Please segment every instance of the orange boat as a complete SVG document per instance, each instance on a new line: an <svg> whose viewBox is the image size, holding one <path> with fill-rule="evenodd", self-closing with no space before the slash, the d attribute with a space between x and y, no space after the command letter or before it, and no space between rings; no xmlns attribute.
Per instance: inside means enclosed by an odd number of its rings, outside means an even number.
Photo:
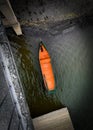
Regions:
<svg viewBox="0 0 93 130"><path fill-rule="evenodd" d="M46 88L46 90L48 90L50 92L54 90L55 90L55 81L52 67L51 63L51 59L49 54L45 47L44 46L42 42L40 43L39 54L39 60L42 74L44 82L44 84Z"/></svg>

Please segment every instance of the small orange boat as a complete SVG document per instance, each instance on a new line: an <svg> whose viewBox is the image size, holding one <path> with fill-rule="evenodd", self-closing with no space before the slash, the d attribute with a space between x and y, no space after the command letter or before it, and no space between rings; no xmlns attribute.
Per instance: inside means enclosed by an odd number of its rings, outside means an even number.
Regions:
<svg viewBox="0 0 93 130"><path fill-rule="evenodd" d="M42 74L44 82L44 84L46 88L46 90L48 90L50 92L54 90L55 90L55 81L52 67L51 63L51 59L49 54L45 47L44 46L42 42L40 43L39 54L39 60Z"/></svg>

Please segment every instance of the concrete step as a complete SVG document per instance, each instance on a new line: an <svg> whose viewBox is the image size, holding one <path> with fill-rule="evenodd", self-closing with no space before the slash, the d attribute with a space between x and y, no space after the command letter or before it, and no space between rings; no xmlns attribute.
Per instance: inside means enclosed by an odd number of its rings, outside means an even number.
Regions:
<svg viewBox="0 0 93 130"><path fill-rule="evenodd" d="M57 110L53 112L51 112L47 114L41 116L33 119L33 122L35 130L74 130L71 120L69 113L67 108L63 108L58 110Z"/></svg>

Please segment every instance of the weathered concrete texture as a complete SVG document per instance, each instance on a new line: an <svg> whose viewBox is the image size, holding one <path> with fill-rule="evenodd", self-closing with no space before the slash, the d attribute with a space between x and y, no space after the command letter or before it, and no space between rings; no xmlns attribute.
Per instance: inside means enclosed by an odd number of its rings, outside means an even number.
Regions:
<svg viewBox="0 0 93 130"><path fill-rule="evenodd" d="M19 20L20 20L21 24L25 24L26 25L32 23L32 24L34 23L45 22L52 21L56 21L68 19L75 17L77 17L83 14L92 13L93 5L93 1L91 0L51 0L53 1L47 0L19 0L21 1L17 0L10 0L15 13Z"/></svg>
<svg viewBox="0 0 93 130"><path fill-rule="evenodd" d="M34 123L35 130L55 130L53 129L58 130L74 130L72 123L70 118L69 113L67 109L68 108L62 108L64 109L60 109L44 115L33 119L33 123Z"/></svg>
<svg viewBox="0 0 93 130"><path fill-rule="evenodd" d="M17 35L21 35L22 33L19 22L18 21L13 11L10 3L9 0L1 0L0 3L0 10L2 13L6 18L6 20L9 24L9 26L12 26L15 31Z"/></svg>
<svg viewBox="0 0 93 130"><path fill-rule="evenodd" d="M1 88L1 92L3 93L0 93L2 98L0 98L0 129L3 130L15 130L19 129L26 130L32 130L32 125L29 111L28 107L26 103L24 92L23 92L21 84L20 79L18 79L18 75L15 64L12 54L11 49L9 45L9 42L5 33L3 26L0 23L0 72L1 82L0 80Z"/></svg>
<svg viewBox="0 0 93 130"><path fill-rule="evenodd" d="M16 112L16 108L15 110L11 121L11 118L14 107L14 105L11 98L7 85L4 75L2 71L2 67L0 63L0 130L8 130L6 129L10 128L10 130L17 130L18 128L19 123L19 119L17 113ZM21 128L19 129L21 130Z"/></svg>

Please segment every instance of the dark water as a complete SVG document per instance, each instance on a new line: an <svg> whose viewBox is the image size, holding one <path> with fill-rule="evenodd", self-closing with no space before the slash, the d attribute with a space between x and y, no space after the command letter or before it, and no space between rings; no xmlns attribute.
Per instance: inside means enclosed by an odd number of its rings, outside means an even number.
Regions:
<svg viewBox="0 0 93 130"><path fill-rule="evenodd" d="M68 107L74 126L77 130L81 129L84 130L88 130L89 128L93 128L92 122L93 118L93 63L93 26L89 26L84 28L81 28L77 25L64 30L63 29L61 25L57 25L53 26L44 28L36 27L23 27L23 29L24 37L18 37L14 35L9 36L9 40L11 41L11 47L12 47L19 72L24 88L31 113L32 117L38 116L53 110L63 107L62 103L63 104ZM51 56L54 73L55 77L56 85L56 91L54 94L50 95L46 92L44 91L42 83L42 78L38 61L38 48L40 40L42 40L45 44Z"/></svg>
<svg viewBox="0 0 93 130"><path fill-rule="evenodd" d="M26 96L27 101L31 112L31 116L34 117L44 114L49 112L63 107L62 103L60 101L57 97L56 93L52 94L49 94L49 93L45 91L45 88L42 79L39 63L38 58L38 49L35 49L35 52L30 51L33 49L32 45L29 46L26 42L25 37L23 36L19 37L15 36L11 35L13 36L9 36L9 41L10 39L12 49L14 54L14 56L17 66L18 70L24 89ZM33 53L37 53L37 58L36 55L36 54ZM39 44L38 45L39 47Z"/></svg>

